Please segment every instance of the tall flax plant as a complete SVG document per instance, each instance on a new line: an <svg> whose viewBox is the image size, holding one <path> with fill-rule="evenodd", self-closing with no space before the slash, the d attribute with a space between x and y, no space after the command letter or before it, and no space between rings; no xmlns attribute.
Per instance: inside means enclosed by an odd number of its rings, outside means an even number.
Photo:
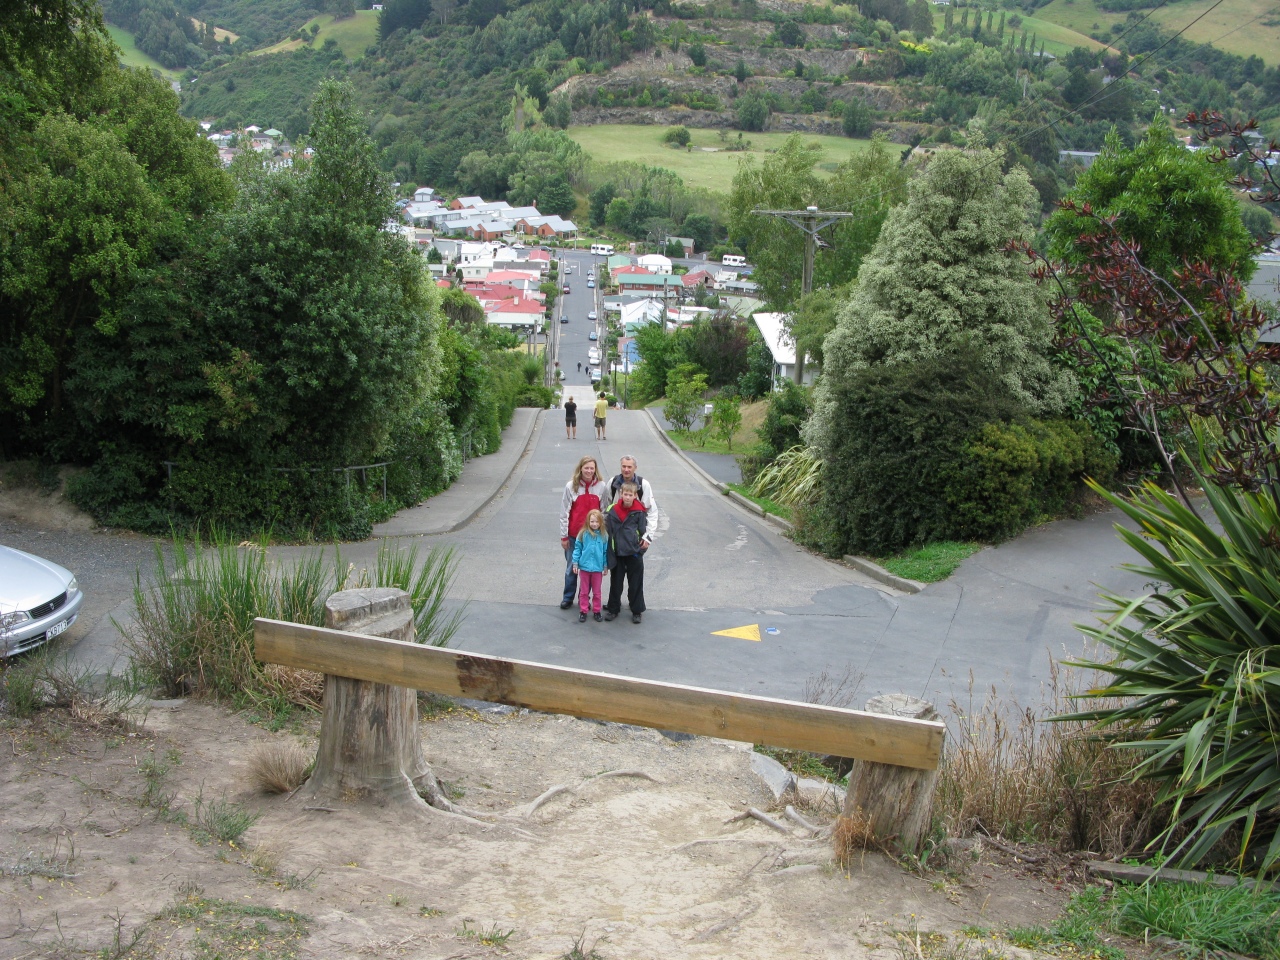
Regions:
<svg viewBox="0 0 1280 960"><path fill-rule="evenodd" d="M422 563L418 565L418 548L416 544L405 550L390 540L383 540L378 551L371 585L397 587L408 592L414 612L417 642L442 647L447 646L461 625L466 614L462 606L450 615L445 610L445 599L456 577L457 565L453 549L449 547L432 549Z"/></svg>
<svg viewBox="0 0 1280 960"><path fill-rule="evenodd" d="M312 552L291 565L270 562L262 544L238 545L215 533L208 544L174 537L171 563L158 546L152 580L144 584L140 574L135 578L133 622L120 628L134 665L172 696L191 692L250 702L272 701L311 705L318 686L301 672L267 668L253 657L253 621L257 616L321 626L324 618L324 600L335 590L364 586L397 586L410 593L420 641L445 646L461 624L463 610L447 615L443 604L457 567L451 550L432 550L417 571L417 547L405 551L384 541L372 572L345 565L339 550Z"/></svg>
<svg viewBox="0 0 1280 960"><path fill-rule="evenodd" d="M1127 498L1093 488L1139 525L1136 532L1117 526L1119 536L1146 562L1126 566L1152 583L1152 592L1135 598L1106 595L1103 623L1079 628L1114 654L1110 661L1081 664L1108 673L1110 681L1086 694L1090 698L1120 698L1067 716L1064 720L1095 722L1131 763L1133 775L1158 785L1160 798L1172 802L1172 822L1156 839L1171 859L1190 865L1205 860L1220 841L1232 841L1237 868L1264 871L1280 862L1280 509L1274 484L1253 491L1221 487L1200 478L1213 523L1152 482Z"/></svg>
<svg viewBox="0 0 1280 960"><path fill-rule="evenodd" d="M802 505L816 501L820 488L822 462L808 448L798 445L782 453L777 459L758 474L751 488L752 495L768 498L785 505Z"/></svg>

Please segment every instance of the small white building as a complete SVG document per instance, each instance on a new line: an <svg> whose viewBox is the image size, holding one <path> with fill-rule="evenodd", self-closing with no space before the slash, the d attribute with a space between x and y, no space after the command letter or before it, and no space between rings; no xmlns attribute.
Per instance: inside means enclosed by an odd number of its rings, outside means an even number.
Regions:
<svg viewBox="0 0 1280 960"><path fill-rule="evenodd" d="M666 313L662 300L654 298L645 298L621 305L620 320L622 328L627 335L633 334L641 327L664 321Z"/></svg>
<svg viewBox="0 0 1280 960"><path fill-rule="evenodd" d="M645 269L652 274L668 274L672 273L672 261L668 258L664 256L656 254L651 254L638 257L637 265Z"/></svg>
<svg viewBox="0 0 1280 960"><path fill-rule="evenodd" d="M772 385L774 389L778 389L783 379L794 380L796 363L796 348L794 340L787 334L784 325L787 315L782 313L757 312L751 316L773 358ZM804 373L804 385L812 384L817 372L810 358L806 358Z"/></svg>

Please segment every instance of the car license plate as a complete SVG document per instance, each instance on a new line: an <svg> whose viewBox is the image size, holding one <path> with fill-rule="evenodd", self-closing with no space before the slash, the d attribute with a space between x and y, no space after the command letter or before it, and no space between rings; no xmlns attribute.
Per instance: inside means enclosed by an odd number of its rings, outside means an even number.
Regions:
<svg viewBox="0 0 1280 960"><path fill-rule="evenodd" d="M47 631L46 638L51 639L59 635L66 630L70 623L70 620L65 620L54 625Z"/></svg>

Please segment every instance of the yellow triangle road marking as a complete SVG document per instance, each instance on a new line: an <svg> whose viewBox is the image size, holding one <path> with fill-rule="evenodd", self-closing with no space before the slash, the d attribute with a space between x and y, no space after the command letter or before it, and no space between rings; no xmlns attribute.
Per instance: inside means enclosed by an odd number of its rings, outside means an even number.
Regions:
<svg viewBox="0 0 1280 960"><path fill-rule="evenodd" d="M729 637L757 642L761 641L760 629L758 623L719 631L713 631L712 635Z"/></svg>

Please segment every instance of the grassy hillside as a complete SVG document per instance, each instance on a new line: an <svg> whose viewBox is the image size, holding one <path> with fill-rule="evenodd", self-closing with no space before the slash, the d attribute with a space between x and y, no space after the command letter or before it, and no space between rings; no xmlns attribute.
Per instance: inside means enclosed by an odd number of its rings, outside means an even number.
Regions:
<svg viewBox="0 0 1280 960"><path fill-rule="evenodd" d="M740 158L750 155L760 159L779 148L789 135L785 133L752 133L742 135L752 144L749 151L728 151L715 130L691 129L693 150L674 149L661 143L667 127L608 124L604 125L570 127L569 134L594 159L604 162L630 160L671 170L679 175L689 187L701 187L725 192L737 171ZM831 136L806 135L806 139L821 143L825 158L818 169L829 173L843 160L866 149L870 141ZM891 144L890 149L905 150L906 146ZM731 140L737 137L737 131L729 131Z"/></svg>
<svg viewBox="0 0 1280 960"><path fill-rule="evenodd" d="M121 28L111 25L107 25L108 33L121 51L120 61L127 66L143 68L156 71L167 79L172 80L177 79L180 75L178 71L166 69L157 61L137 48L133 34Z"/></svg>
<svg viewBox="0 0 1280 960"><path fill-rule="evenodd" d="M1280 64L1280 4L1273 0L1223 0L1219 6L1183 34L1186 39L1201 43L1209 43L1226 52L1244 56L1257 55L1270 65ZM1127 13L1110 13L1099 9L1094 0L1055 0L1036 11L1038 18L1084 34L1106 32L1113 24L1126 20ZM1152 22L1175 34L1215 4L1215 0L1182 0L1168 3L1151 15Z"/></svg>
<svg viewBox="0 0 1280 960"><path fill-rule="evenodd" d="M1019 10L1014 10L1023 19L1019 28L1006 27L1006 32L1018 36L1025 34L1029 37L1035 35L1038 50L1040 41L1044 41L1044 50L1062 57L1074 48L1082 46L1090 50L1102 49L1105 45L1086 35L1093 20L1087 17L1081 19L1086 21L1084 32L1077 26L1047 19L1042 16L1029 16ZM935 30L940 36L945 22L945 7L937 7L934 11ZM1092 11L1096 11L1092 0L1084 0ZM1075 10L1075 6L1066 6L1066 10ZM1036 12L1042 14L1046 8L1042 8ZM1055 0L1055 4L1063 1Z"/></svg>
<svg viewBox="0 0 1280 960"><path fill-rule="evenodd" d="M1219 49L1245 57L1257 55L1270 65L1280 64L1280 4L1272 0L1223 0L1222 4L1185 32L1184 37L1195 42L1211 43ZM1170 5L1156 12L1152 19L1168 30L1177 31L1213 6L1213 0L1191 0Z"/></svg>
<svg viewBox="0 0 1280 960"><path fill-rule="evenodd" d="M331 14L324 14L310 20L302 29L309 35L313 26L319 25L319 31L313 41L289 40L255 51L255 55L297 50L304 47L321 48L328 38L333 38L346 58L353 59L362 56L368 47L378 41L378 13L372 10L358 10L354 17L338 20Z"/></svg>

